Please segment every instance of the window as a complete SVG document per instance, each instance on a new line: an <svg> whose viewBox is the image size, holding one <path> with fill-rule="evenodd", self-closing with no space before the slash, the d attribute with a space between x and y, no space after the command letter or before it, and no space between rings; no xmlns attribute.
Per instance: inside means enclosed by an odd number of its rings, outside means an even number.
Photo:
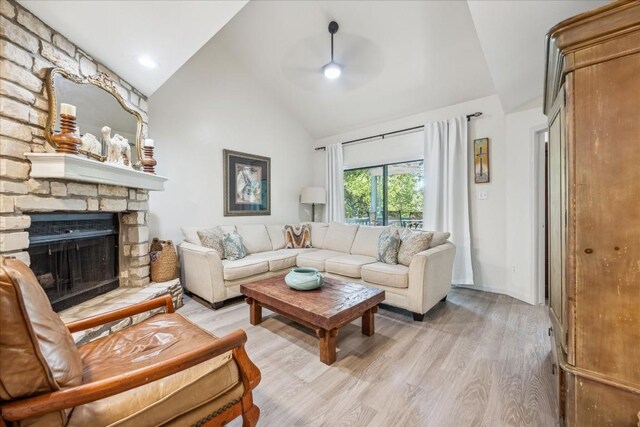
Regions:
<svg viewBox="0 0 640 427"><path fill-rule="evenodd" d="M345 170L344 175L345 197L345 215L347 223L366 225L397 225L402 227L421 228L424 194L424 179L423 160L356 169Z"/></svg>

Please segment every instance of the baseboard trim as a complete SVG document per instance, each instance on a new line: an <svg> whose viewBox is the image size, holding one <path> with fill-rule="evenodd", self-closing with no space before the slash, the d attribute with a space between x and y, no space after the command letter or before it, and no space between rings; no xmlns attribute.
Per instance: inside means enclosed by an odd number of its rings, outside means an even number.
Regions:
<svg viewBox="0 0 640 427"><path fill-rule="evenodd" d="M531 305L536 305L535 301L532 301L530 296L520 292L511 291L509 290L492 286L482 285L452 285L455 287L471 289L487 292L500 294L510 296Z"/></svg>

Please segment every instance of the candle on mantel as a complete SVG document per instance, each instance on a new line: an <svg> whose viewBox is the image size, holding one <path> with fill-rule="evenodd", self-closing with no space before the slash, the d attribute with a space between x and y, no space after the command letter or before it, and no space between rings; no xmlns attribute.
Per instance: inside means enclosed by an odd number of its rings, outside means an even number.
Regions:
<svg viewBox="0 0 640 427"><path fill-rule="evenodd" d="M149 138L148 138L146 140L145 138L144 146L147 147L154 147L154 140Z"/></svg>
<svg viewBox="0 0 640 427"><path fill-rule="evenodd" d="M76 117L76 107L73 105L64 103L60 103L60 114L63 115L74 117Z"/></svg>

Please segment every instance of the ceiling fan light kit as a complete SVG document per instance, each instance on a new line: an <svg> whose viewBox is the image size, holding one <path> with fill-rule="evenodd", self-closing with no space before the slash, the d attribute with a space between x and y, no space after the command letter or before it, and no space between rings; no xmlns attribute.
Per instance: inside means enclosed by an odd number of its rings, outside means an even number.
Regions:
<svg viewBox="0 0 640 427"><path fill-rule="evenodd" d="M339 28L339 24L335 21L331 21L328 26L328 30L331 35L331 58L330 62L323 67L323 72L326 78L333 80L337 78L341 75L341 66L334 61L334 46L333 39Z"/></svg>

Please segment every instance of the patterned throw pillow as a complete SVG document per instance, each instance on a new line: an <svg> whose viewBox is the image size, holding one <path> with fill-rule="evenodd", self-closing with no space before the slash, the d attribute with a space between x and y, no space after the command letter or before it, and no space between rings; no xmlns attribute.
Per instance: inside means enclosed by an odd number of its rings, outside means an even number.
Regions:
<svg viewBox="0 0 640 427"><path fill-rule="evenodd" d="M387 264L398 264L398 252L401 242L399 233L397 229L393 227L388 227L380 235L378 239L377 258L380 261Z"/></svg>
<svg viewBox="0 0 640 427"><path fill-rule="evenodd" d="M246 252L241 236L236 232L234 231L229 233L225 233L222 241L224 250L224 255L226 259L232 261L241 259L246 256Z"/></svg>
<svg viewBox="0 0 640 427"><path fill-rule="evenodd" d="M413 256L420 252L427 250L429 248L433 238L433 232L414 231L407 229L402 234L402 239L398 254L398 260L400 264L407 266L411 263Z"/></svg>
<svg viewBox="0 0 640 427"><path fill-rule="evenodd" d="M295 248L311 248L311 231L309 225L284 225L285 241L285 247L290 249Z"/></svg>
<svg viewBox="0 0 640 427"><path fill-rule="evenodd" d="M214 227L200 230L196 231L202 245L202 246L216 250L221 258L224 258L224 249L223 245L224 231L219 227L218 226Z"/></svg>

